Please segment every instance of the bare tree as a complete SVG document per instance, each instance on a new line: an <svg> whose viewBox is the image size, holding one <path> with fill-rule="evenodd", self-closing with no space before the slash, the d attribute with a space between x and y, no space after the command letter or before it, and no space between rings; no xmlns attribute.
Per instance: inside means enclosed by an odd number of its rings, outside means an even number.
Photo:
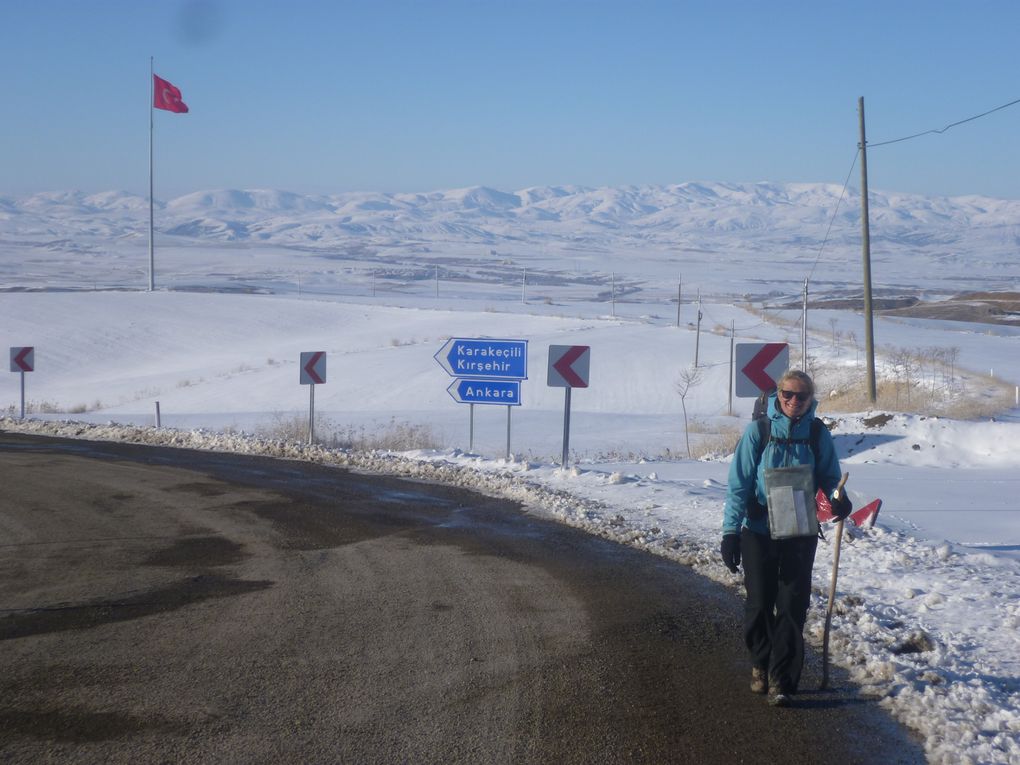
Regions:
<svg viewBox="0 0 1020 765"><path fill-rule="evenodd" d="M909 407L910 403L910 392L912 381L912 377L916 369L914 357L909 349L900 347L893 349L890 358L896 374L897 383L896 390L896 403L899 407L900 383L901 381L906 391L906 402Z"/></svg>
<svg viewBox="0 0 1020 765"><path fill-rule="evenodd" d="M689 436L688 419L685 400L688 393L702 381L703 377L702 370L695 365L691 365L680 372L679 377L676 383L676 389L681 398L684 421L685 437L688 458L692 458Z"/></svg>
<svg viewBox="0 0 1020 765"><path fill-rule="evenodd" d="M957 363L959 358L960 350L959 346L953 346L947 349L946 357L949 370L949 386L951 390L955 388L956 378L956 371Z"/></svg>
<svg viewBox="0 0 1020 765"><path fill-rule="evenodd" d="M852 345L855 351L855 366L859 366L860 363L859 352L860 351L857 339L856 333L852 330L847 332L847 339Z"/></svg>
<svg viewBox="0 0 1020 765"><path fill-rule="evenodd" d="M924 361L927 361L930 366L931 378L931 384L929 396L930 401L934 403L937 383L938 364L941 352L941 349L935 346L930 346L922 349L921 354L922 365L921 374L924 375L923 366Z"/></svg>

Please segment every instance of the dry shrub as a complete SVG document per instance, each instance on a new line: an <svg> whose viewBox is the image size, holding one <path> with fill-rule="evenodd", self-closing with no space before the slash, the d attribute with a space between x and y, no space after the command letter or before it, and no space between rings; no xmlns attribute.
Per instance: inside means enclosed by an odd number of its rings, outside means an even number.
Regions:
<svg viewBox="0 0 1020 765"><path fill-rule="evenodd" d="M689 422L688 427L688 432L692 434L710 434L715 432L714 426L697 417L692 417Z"/></svg>
<svg viewBox="0 0 1020 765"><path fill-rule="evenodd" d="M436 435L431 426L406 422L397 422L394 417L387 423L370 430L363 425L359 426L349 425L339 426L329 418L317 414L315 418L314 442L321 445L363 451L376 450L403 451L442 448L442 440ZM308 415L274 413L271 424L257 427L255 432L264 437L290 441L306 442L308 437Z"/></svg>
<svg viewBox="0 0 1020 765"><path fill-rule="evenodd" d="M818 395L819 404L818 409L819 413L844 413L868 411L874 409L886 411L900 411L905 404L905 396L901 393L897 396L897 384L889 381L878 381L876 388L876 403L871 403L868 395L866 383L862 380L859 385L835 390L828 395L823 394L820 387Z"/></svg>
<svg viewBox="0 0 1020 765"><path fill-rule="evenodd" d="M713 433L703 432L692 444L692 458L701 459L709 457L727 455L732 453L743 432L744 428L739 426L727 426Z"/></svg>
<svg viewBox="0 0 1020 765"><path fill-rule="evenodd" d="M978 398L962 398L953 402L944 415L955 419L970 420L985 419L993 417L1013 407L1015 400L1015 389L999 381L990 381L993 386Z"/></svg>
<svg viewBox="0 0 1020 765"><path fill-rule="evenodd" d="M297 441L306 442L308 438L308 427L309 419L307 415L295 414L286 414L278 412L272 415L272 422L268 425L260 425L255 428L255 432L260 436L288 441ZM332 429L332 422L316 415L315 422L315 433L320 436L315 439L316 443L325 443L321 438L321 434Z"/></svg>
<svg viewBox="0 0 1020 765"><path fill-rule="evenodd" d="M985 377L967 379L962 393L939 401L933 401L916 391L912 394L909 402L900 384L894 381L878 380L876 388L876 403L870 403L865 383L837 390L828 396L820 394L818 412L826 414L860 412L875 410L913 413L964 420L987 419L1011 408L1014 403L1015 388L1001 381Z"/></svg>
<svg viewBox="0 0 1020 765"><path fill-rule="evenodd" d="M48 400L40 401L25 401L25 414L78 414L88 412L90 408L85 402L67 406ZM0 413L5 412L12 416L20 416L20 404L12 404L5 408L0 409ZM91 408L95 410L102 409L102 401L96 400Z"/></svg>
<svg viewBox="0 0 1020 765"><path fill-rule="evenodd" d="M363 426L356 427L351 425L333 430L331 446L365 451L372 450L402 451L444 448L443 440L430 425L397 421L392 418L385 426L378 427L373 431L369 431Z"/></svg>

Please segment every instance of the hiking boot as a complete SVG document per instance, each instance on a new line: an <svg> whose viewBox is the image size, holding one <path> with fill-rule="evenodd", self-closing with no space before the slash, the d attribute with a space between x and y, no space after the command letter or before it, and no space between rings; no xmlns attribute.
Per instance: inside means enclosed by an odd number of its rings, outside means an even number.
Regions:
<svg viewBox="0 0 1020 765"><path fill-rule="evenodd" d="M753 666L752 671L750 688L752 693L759 694L766 694L768 687L767 676L765 670Z"/></svg>
<svg viewBox="0 0 1020 765"><path fill-rule="evenodd" d="M791 696L781 685L778 681L771 679L768 685L767 697L767 701L770 706L781 707L788 707L791 703Z"/></svg>

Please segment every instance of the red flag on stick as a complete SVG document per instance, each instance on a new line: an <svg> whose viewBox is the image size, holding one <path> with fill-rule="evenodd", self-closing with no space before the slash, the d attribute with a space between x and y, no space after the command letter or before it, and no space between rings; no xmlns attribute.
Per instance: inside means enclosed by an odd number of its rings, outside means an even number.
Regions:
<svg viewBox="0 0 1020 765"><path fill-rule="evenodd" d="M153 107L177 113L186 113L189 111L187 106L182 100L180 90L169 82L153 74L154 82L154 94Z"/></svg>

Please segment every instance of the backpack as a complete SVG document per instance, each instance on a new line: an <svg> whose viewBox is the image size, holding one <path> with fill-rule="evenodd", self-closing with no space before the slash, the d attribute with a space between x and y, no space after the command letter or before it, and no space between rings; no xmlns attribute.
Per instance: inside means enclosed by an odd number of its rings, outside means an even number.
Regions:
<svg viewBox="0 0 1020 765"><path fill-rule="evenodd" d="M820 460L819 455L819 448L820 429L823 424L817 417L812 420L810 433L808 439L771 439L771 421L767 415L769 397L777 392L777 388L773 387L771 389L762 391L755 401L752 413L752 420L757 422L760 436L760 450L756 456L756 462L760 459L765 447L769 441L787 444L808 443L810 447L817 465Z"/></svg>
<svg viewBox="0 0 1020 765"><path fill-rule="evenodd" d="M820 433L824 423L817 417L813 418L810 424L810 430L808 438L773 438L771 434L771 420L766 415L756 419L760 438L759 445L759 451L756 456L756 463L760 460L766 445L770 442L786 444L798 444L807 443L812 451L816 467L820 461Z"/></svg>

